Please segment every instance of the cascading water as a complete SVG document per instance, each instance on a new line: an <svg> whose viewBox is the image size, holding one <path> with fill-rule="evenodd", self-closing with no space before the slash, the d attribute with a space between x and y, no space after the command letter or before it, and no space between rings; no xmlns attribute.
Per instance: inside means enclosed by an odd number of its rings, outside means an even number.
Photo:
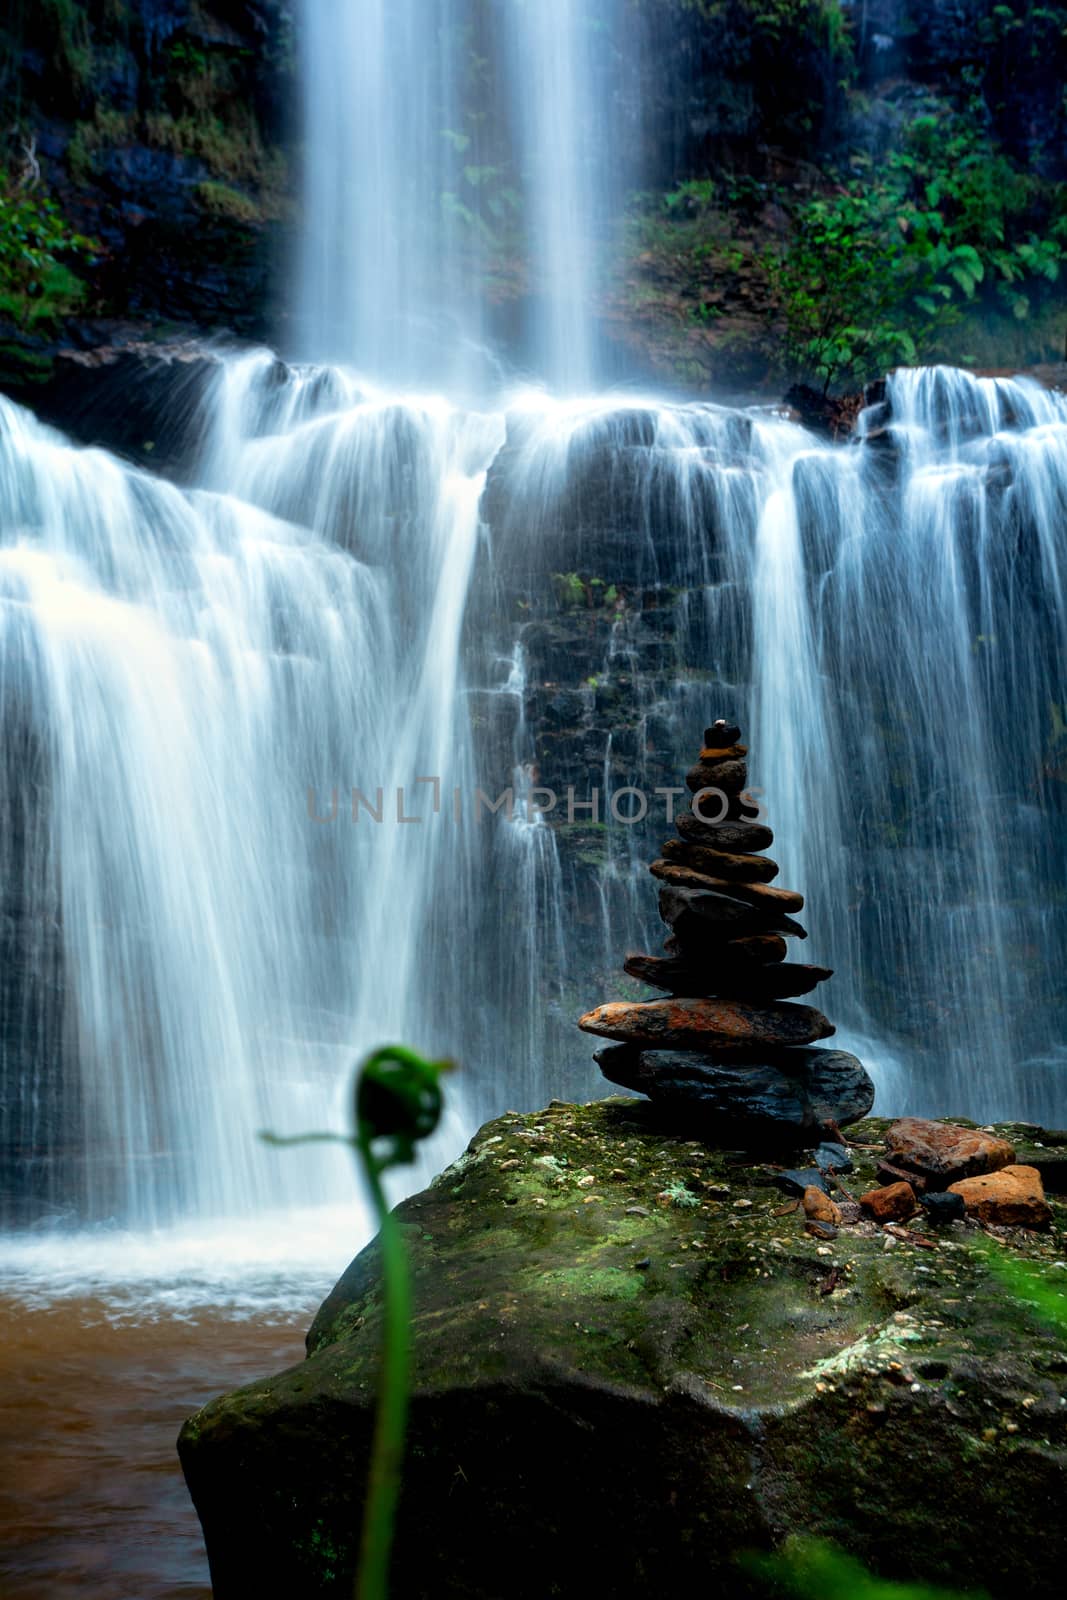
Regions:
<svg viewBox="0 0 1067 1600"><path fill-rule="evenodd" d="M430 383L459 376L481 340L483 261L479 186L474 179L488 166L464 109L462 90L476 42L471 36L478 8L463 0L310 0L302 7L307 158L300 314L306 350L317 359L354 360L365 370L392 381Z"/></svg>
<svg viewBox="0 0 1067 1600"><path fill-rule="evenodd" d="M626 72L622 43L632 23L615 0L305 0L303 48L306 142L305 209L299 318L303 352L316 360L346 360L387 383L481 393L498 386L505 367L491 337L502 332L521 363L555 390L586 390L597 377L601 354L591 310L606 255L600 237L637 174L622 159L635 140L623 135L621 105Z"/></svg>
<svg viewBox="0 0 1067 1600"><path fill-rule="evenodd" d="M850 447L831 448L771 416L627 397L555 400L494 385L480 405L380 387L416 372L470 389L490 316L478 206L500 196L466 117L463 83L475 42L522 84L507 139L524 227L539 241L532 350L545 375L566 388L596 373L588 303L596 270L590 202L601 157L580 135L610 92L572 0L490 7L437 0L426 6L308 7L308 234L303 301L309 349L338 349L375 380L341 367L287 367L266 352L225 358L206 403L201 489L185 491L64 442L6 403L0 412L0 548L4 745L0 1139L10 1159L9 1212L156 1224L332 1200L351 1189L346 1160L264 1150L256 1130L341 1126L347 1069L362 1050L393 1036L461 1060L439 1158L471 1123L510 1104L599 1088L572 1019L611 989L624 949L659 937L644 869L694 736L710 713L737 716L749 732L785 875L808 895L813 950L838 968L825 1003L879 1077L885 1108L1062 1118L1063 1003L1053 977L1065 943L1061 772L1067 756L1064 577L1067 406L1032 386L939 372L898 374ZM635 827L611 811L610 789L640 790L651 814ZM479 817L477 799L511 789L512 807Z"/></svg>

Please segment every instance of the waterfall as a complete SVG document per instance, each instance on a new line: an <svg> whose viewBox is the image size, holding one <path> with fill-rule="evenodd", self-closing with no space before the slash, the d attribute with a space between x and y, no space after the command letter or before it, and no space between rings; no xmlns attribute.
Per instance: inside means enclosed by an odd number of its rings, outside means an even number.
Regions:
<svg viewBox="0 0 1067 1600"><path fill-rule="evenodd" d="M712 406L524 397L498 411L379 391L340 369L287 368L261 353L223 361L207 410L202 489L185 491L66 442L5 402L0 410L0 629L5 713L3 1147L16 1155L10 1208L158 1223L338 1197L351 1183L345 1160L276 1155L255 1134L342 1124L347 1070L361 1051L392 1036L462 1060L444 1145L505 1104L598 1091L572 1016L606 990L627 947L654 948L660 933L644 865L665 829L659 791L677 784L700 720L717 711L743 721L786 876L806 893L813 953L837 967L825 1003L847 1039L860 1039L890 1108L1055 1119L1061 1100L1063 1005L1055 975L1064 943L1063 783L1067 752L1063 519L1067 506L1067 403L1024 382L993 383L943 371L898 374L850 447L824 447L789 423ZM611 812L611 790L628 786L650 798L640 827ZM476 797L511 789L510 813L477 815Z"/></svg>
<svg viewBox="0 0 1067 1600"><path fill-rule="evenodd" d="M713 714L741 721L787 883L805 892L813 958L837 968L823 1003L878 1080L881 1110L1063 1120L1067 750L1067 402L1023 380L992 382L945 370L896 373L849 445L831 447L771 413L580 390L596 381L600 203L621 177L605 154L616 114L624 23L613 1L306 0L307 223L301 301L306 364L258 351L222 355L203 405L197 486L182 488L64 439L0 400L0 1137L8 1217L120 1221L141 1229L333 1203L352 1188L344 1151L269 1151L257 1133L345 1126L349 1069L363 1051L394 1038L458 1060L446 1126L417 1182L489 1114L602 1090L574 1017L614 992L625 951L661 940L646 863L655 854L698 732ZM528 333L496 339L493 262L513 247L522 260ZM558 392L518 387L524 364Z"/></svg>
<svg viewBox="0 0 1067 1600"><path fill-rule="evenodd" d="M387 383L483 392L499 380L503 364L490 339L501 332L513 356L556 390L588 389L597 377L601 353L590 314L605 254L600 236L636 178L621 124L620 99L625 70L623 10L619 0L303 0L303 70L306 139L305 206L299 314L303 352L318 360L345 360Z"/></svg>

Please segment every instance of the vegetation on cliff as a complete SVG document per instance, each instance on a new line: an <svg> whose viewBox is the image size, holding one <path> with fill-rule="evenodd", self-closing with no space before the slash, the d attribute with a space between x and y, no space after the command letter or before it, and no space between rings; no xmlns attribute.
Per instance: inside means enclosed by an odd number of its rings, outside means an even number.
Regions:
<svg viewBox="0 0 1067 1600"><path fill-rule="evenodd" d="M1061 357L1067 323L1067 288L1063 276L1067 213L1060 181L1067 168L1067 129L1060 87L1067 56L1067 7L973 0L958 7L923 7L906 0L875 0L864 6L826 5L837 20L817 22L809 0L674 0L674 10L701 16L706 50L691 66L689 131L668 183L639 197L632 208L616 292L617 312L632 324L658 370L690 382L710 379L755 385L799 379L825 386L856 383L893 364L941 359L982 367L1024 365ZM747 58L761 63L739 100L728 69L738 70L736 42L719 55L713 44L728 35L747 39Z"/></svg>
<svg viewBox="0 0 1067 1600"><path fill-rule="evenodd" d="M850 386L896 362L943 359L984 367L1026 365L1061 357L1067 320L1067 210L1061 181L1067 173L1067 5L1020 0L967 0L936 6L901 0L629 0L622 15L634 58L620 80L629 142L644 153L640 188L606 241L616 266L602 314L630 355L658 378L695 386L778 389L795 378L823 387ZM1 165L17 176L28 159L40 175L39 193L67 238L94 238L94 252L58 251L63 272L36 308L0 306L26 351L28 324L44 327L49 313L192 322L283 342L278 269L291 251L296 149L295 14L281 0L17 0L0 26ZM488 75L479 33L495 27L496 0L473 0L464 36L470 63L463 106L442 114L441 136L466 153L461 187L440 202L470 235L505 337L530 284L521 241L522 178L510 161L503 88Z"/></svg>
<svg viewBox="0 0 1067 1600"><path fill-rule="evenodd" d="M267 334L272 316L272 278L291 195L291 121L295 108L293 25L289 7L275 0L250 5L246 0L16 0L0 24L0 111L4 131L0 159L17 178L32 171L33 193L68 240L93 237L96 249L57 251L68 277L49 300L55 313L223 324L245 333ZM8 205L4 207L5 237L12 232Z"/></svg>

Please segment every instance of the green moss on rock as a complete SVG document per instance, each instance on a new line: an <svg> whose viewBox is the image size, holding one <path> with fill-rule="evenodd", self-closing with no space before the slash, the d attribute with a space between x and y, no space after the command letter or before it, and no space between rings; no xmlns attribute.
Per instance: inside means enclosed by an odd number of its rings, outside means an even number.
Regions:
<svg viewBox="0 0 1067 1600"><path fill-rule="evenodd" d="M811 1237L774 1182L775 1168L666 1134L647 1104L618 1099L496 1119L432 1186L400 1207L415 1275L415 1392L394 1586L403 1595L662 1594L686 1583L739 1595L763 1592L736 1564L738 1554L804 1530L838 1540L883 1573L1034 1597L1058 1595L1067 1535L1047 1510L1067 1488L1067 1358L1060 1335L992 1276L981 1231L966 1223L941 1231L934 1251L890 1239L870 1222L843 1229L830 1244ZM182 1432L182 1460L206 1531L217 1600L251 1591L338 1594L348 1585L372 1421L381 1319L374 1245L355 1260L317 1314L303 1365L211 1403ZM1004 1234L998 1248L1062 1274L1064 1209L1049 1235ZM861 1123L853 1193L870 1186L884 1122Z"/></svg>

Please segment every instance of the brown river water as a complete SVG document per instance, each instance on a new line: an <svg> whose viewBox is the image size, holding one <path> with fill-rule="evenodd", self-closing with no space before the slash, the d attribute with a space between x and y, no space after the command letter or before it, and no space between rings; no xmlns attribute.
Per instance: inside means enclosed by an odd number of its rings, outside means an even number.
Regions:
<svg viewBox="0 0 1067 1600"><path fill-rule="evenodd" d="M193 1238L154 1254L137 1240L115 1240L79 1271L76 1257L83 1235L24 1259L0 1247L0 1597L16 1600L208 1600L211 1588L199 1525L179 1468L174 1442L183 1420L214 1395L302 1360L303 1338L316 1309L361 1241L349 1215L340 1231L334 1215L328 1227L306 1226L304 1238L291 1226L266 1263L242 1258L242 1240L228 1241L220 1262L203 1269L207 1241ZM249 1243L250 1258L262 1244L262 1237Z"/></svg>

